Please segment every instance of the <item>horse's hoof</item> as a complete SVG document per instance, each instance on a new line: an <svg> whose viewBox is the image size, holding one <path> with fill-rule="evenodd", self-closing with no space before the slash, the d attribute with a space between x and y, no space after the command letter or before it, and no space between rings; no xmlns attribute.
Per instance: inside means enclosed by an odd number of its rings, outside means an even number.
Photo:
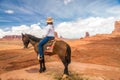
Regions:
<svg viewBox="0 0 120 80"><path fill-rule="evenodd" d="M69 76L66 74L64 74L62 78L63 79L65 79Z"/></svg>
<svg viewBox="0 0 120 80"><path fill-rule="evenodd" d="M44 70L40 69L39 72L42 73L43 71Z"/></svg>
<svg viewBox="0 0 120 80"><path fill-rule="evenodd" d="M43 73L46 69L47 68L43 68Z"/></svg>

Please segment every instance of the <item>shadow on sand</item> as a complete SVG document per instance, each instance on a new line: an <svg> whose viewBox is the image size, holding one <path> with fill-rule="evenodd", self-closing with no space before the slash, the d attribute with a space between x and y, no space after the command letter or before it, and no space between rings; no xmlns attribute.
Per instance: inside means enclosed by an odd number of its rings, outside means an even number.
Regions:
<svg viewBox="0 0 120 80"><path fill-rule="evenodd" d="M39 69L37 68L31 68L27 70L24 71L27 71L29 73L38 73L39 71Z"/></svg>

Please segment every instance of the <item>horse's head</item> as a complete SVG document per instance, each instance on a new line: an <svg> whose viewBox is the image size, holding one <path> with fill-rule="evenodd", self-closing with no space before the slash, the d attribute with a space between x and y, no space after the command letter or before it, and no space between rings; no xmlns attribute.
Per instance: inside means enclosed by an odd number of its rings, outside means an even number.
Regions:
<svg viewBox="0 0 120 80"><path fill-rule="evenodd" d="M24 47L24 48L28 48L28 45L30 41L28 35L27 34L23 34L22 32L22 39Z"/></svg>

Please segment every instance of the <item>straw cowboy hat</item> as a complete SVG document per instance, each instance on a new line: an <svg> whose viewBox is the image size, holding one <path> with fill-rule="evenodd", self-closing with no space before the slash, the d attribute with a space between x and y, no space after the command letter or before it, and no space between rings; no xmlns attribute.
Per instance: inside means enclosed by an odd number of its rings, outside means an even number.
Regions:
<svg viewBox="0 0 120 80"><path fill-rule="evenodd" d="M46 20L47 23L49 23L53 22L53 18L52 17L48 17Z"/></svg>

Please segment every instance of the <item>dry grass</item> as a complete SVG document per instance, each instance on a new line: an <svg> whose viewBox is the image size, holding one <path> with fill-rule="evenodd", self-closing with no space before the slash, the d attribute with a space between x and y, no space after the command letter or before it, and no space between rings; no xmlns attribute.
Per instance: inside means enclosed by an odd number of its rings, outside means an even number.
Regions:
<svg viewBox="0 0 120 80"><path fill-rule="evenodd" d="M62 75L55 75L54 79L55 77L55 80L90 80L86 77L82 77L84 76L82 74L72 73L74 72L71 73L70 71L70 75L65 79L62 79Z"/></svg>

